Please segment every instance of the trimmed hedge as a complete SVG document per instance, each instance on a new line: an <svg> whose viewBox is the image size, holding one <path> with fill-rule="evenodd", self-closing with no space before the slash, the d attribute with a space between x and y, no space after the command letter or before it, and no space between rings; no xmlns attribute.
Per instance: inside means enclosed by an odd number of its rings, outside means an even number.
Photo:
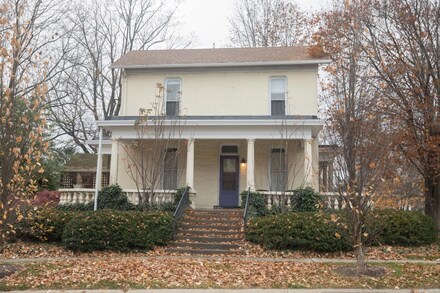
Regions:
<svg viewBox="0 0 440 293"><path fill-rule="evenodd" d="M294 213L290 212L281 214L257 218L252 221L247 230L246 237L247 240L264 246L271 249L313 250L320 252L346 251L352 249L345 234L341 230L335 223L328 221L330 216L320 216L310 212L302 212ZM340 235L338 238L336 232Z"/></svg>
<svg viewBox="0 0 440 293"><path fill-rule="evenodd" d="M264 216L269 214L269 211L266 206L264 196L257 191L258 192L251 192L249 196L249 207L248 214L250 218ZM241 205L243 209L246 203L247 191L243 191L241 194Z"/></svg>
<svg viewBox="0 0 440 293"><path fill-rule="evenodd" d="M301 188L292 191L294 192L291 197L291 207L292 211L299 212L313 212L318 211L319 206L322 200L322 198L320 194L316 192L313 188L309 187Z"/></svg>
<svg viewBox="0 0 440 293"><path fill-rule="evenodd" d="M377 234L379 236L372 239L372 243L375 245L383 245L416 246L432 244L437 241L437 230L435 224L432 219L420 212L392 210L377 210L370 213L370 216L366 224L366 231L373 235Z"/></svg>
<svg viewBox="0 0 440 293"><path fill-rule="evenodd" d="M321 252L347 251L352 249L347 233L343 226L343 219L339 221L340 225L330 220L330 214L320 215L310 212L288 213L256 218L252 220L246 232L246 239L250 241L271 249L311 250ZM380 210L371 212L365 226L365 230L369 235L368 241L375 245L383 244L387 245L416 246L432 244L437 240L437 231L434 223L430 218L419 212L388 210Z"/></svg>
<svg viewBox="0 0 440 293"><path fill-rule="evenodd" d="M264 196L260 193L258 191L250 193L249 208L249 217L251 218L277 214L284 213L288 211L301 212L308 212L317 211L322 199L321 195L313 190L310 186L305 188L300 188L295 190L287 191L287 193L293 193L290 196L291 202L290 206L279 206L273 205L270 210L266 207L265 200ZM241 194L241 204L243 208L246 201L247 191L243 191Z"/></svg>
<svg viewBox="0 0 440 293"><path fill-rule="evenodd" d="M102 188L98 195L98 203L97 201L98 210L102 209L123 210L121 211L133 210L137 209L135 205L129 202L127 196L123 192L120 186L116 184Z"/></svg>
<svg viewBox="0 0 440 293"><path fill-rule="evenodd" d="M96 212L86 212L82 213L82 217L73 218L65 227L62 239L64 246L69 249L75 251L87 252L99 250L128 251L133 250L147 250L156 245L165 245L172 237L172 217L167 213L160 212L150 213L150 212L101 210Z"/></svg>
<svg viewBox="0 0 440 293"><path fill-rule="evenodd" d="M45 209L39 209L31 211L29 215L24 222L22 229L22 236L27 239L36 240L47 242L61 242L62 238L63 231L67 223L71 221L74 218L80 214L78 212L66 211L62 211L51 208L47 208Z"/></svg>

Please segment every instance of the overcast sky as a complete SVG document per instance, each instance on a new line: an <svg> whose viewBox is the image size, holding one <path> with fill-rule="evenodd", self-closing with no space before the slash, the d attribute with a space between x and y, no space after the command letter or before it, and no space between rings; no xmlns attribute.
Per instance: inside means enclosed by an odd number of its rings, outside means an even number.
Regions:
<svg viewBox="0 0 440 293"><path fill-rule="evenodd" d="M184 0L178 10L177 16L182 20L182 33L187 34L193 32L197 38L196 48L212 48L214 42L217 47L225 47L228 40L228 18L232 13L233 7L236 0ZM296 0L303 8L311 10L326 8L329 4L331 0Z"/></svg>

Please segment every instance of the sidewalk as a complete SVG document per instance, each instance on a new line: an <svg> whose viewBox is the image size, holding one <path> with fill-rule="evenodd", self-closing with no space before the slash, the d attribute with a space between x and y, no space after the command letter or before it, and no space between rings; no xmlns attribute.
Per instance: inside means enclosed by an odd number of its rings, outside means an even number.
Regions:
<svg viewBox="0 0 440 293"><path fill-rule="evenodd" d="M98 293L106 292L113 293L157 293L176 293L180 292L187 293L226 293L288 293L440 293L440 289L399 289L395 290L391 289L323 289L148 289L146 290L58 290L24 291L8 291L11 293L22 293L26 292L33 293Z"/></svg>

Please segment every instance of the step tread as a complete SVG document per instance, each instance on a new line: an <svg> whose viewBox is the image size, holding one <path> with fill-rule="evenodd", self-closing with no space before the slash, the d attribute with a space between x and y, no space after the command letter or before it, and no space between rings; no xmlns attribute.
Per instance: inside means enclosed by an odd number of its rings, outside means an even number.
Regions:
<svg viewBox="0 0 440 293"><path fill-rule="evenodd" d="M200 219L188 218L184 218L182 221L182 223L198 223L217 224L234 224L241 225L241 219L239 220L235 220L226 219L228 220L222 219L213 220L209 219Z"/></svg>
<svg viewBox="0 0 440 293"><path fill-rule="evenodd" d="M169 252L181 253L196 254L240 254L244 253L242 251L232 250L226 250L206 249L188 249L174 248L169 247L167 250Z"/></svg>
<svg viewBox="0 0 440 293"><path fill-rule="evenodd" d="M194 236L180 235L178 234L175 239L178 240L188 240L198 242L218 243L227 242L239 241L243 239L244 238L234 237L204 237Z"/></svg>
<svg viewBox="0 0 440 293"><path fill-rule="evenodd" d="M216 214L187 214L186 213L185 218L198 219L214 219L239 220L243 220L243 219L242 215L234 215Z"/></svg>
<svg viewBox="0 0 440 293"><path fill-rule="evenodd" d="M240 226L236 226L222 225L224 226L219 225L199 226L201 225L187 224L183 223L178 227L182 229L182 230L193 229L213 229L210 231L215 230L227 230L240 231L242 227L240 224Z"/></svg>
<svg viewBox="0 0 440 293"><path fill-rule="evenodd" d="M174 242L169 245L170 247L181 248L185 248L196 249L201 248L205 249L218 250L222 250L237 249L241 247L239 244L232 244L224 243L226 244L208 243L204 243L184 242Z"/></svg>
<svg viewBox="0 0 440 293"><path fill-rule="evenodd" d="M231 235L229 236L236 235L242 235L242 231L239 230L235 231L225 231L221 230L217 231L213 230L185 230L179 229L177 235L181 235L183 234L188 236L203 235Z"/></svg>

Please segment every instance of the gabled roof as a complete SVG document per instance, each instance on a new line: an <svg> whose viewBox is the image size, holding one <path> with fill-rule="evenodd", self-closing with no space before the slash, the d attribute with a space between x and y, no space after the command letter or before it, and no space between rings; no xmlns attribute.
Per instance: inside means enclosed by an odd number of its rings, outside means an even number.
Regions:
<svg viewBox="0 0 440 293"><path fill-rule="evenodd" d="M116 68L158 68L191 67L246 66L271 65L317 64L330 62L328 60L314 57L310 55L308 47L297 46L295 47L275 47L253 48L229 48L207 49L192 49L170 50L154 50L132 51L124 55L109 67Z"/></svg>

